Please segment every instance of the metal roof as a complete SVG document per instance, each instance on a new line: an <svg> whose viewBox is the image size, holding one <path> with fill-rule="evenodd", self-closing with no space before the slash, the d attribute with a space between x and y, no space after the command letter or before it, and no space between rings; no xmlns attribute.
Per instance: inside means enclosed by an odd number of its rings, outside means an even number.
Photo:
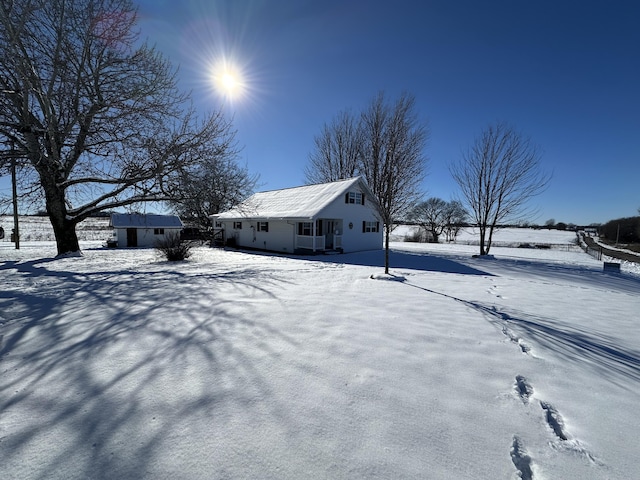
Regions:
<svg viewBox="0 0 640 480"><path fill-rule="evenodd" d="M218 219L250 218L259 219L277 219L288 218L311 219L318 215L322 210L337 198L357 185L364 189L373 201L373 197L368 187L361 177L355 177L349 179L326 183L302 186L277 190L256 193L232 209L214 216Z"/></svg>
<svg viewBox="0 0 640 480"><path fill-rule="evenodd" d="M139 214L112 213L110 221L110 225L114 228L182 228L183 224L179 217L175 215L140 214Z"/></svg>

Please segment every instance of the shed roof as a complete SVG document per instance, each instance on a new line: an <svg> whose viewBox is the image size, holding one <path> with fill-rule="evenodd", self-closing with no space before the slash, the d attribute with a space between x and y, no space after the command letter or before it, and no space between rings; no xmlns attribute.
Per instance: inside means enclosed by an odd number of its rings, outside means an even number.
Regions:
<svg viewBox="0 0 640 480"><path fill-rule="evenodd" d="M139 214L113 213L110 220L110 225L114 228L182 228L183 224L179 217L175 215L140 214Z"/></svg>
<svg viewBox="0 0 640 480"><path fill-rule="evenodd" d="M313 218L338 197L344 194L356 185L367 192L372 196L368 187L361 177L355 177L349 179L326 183L302 186L256 193L232 209L214 216L219 219L248 218L280 219L285 218Z"/></svg>

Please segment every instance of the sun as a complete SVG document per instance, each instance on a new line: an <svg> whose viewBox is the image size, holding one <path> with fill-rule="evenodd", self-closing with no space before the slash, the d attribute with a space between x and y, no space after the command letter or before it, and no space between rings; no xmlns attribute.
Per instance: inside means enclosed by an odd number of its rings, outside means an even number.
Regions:
<svg viewBox="0 0 640 480"><path fill-rule="evenodd" d="M241 72L237 69L229 65L221 65L213 69L213 77L214 85L218 93L222 96L231 99L236 99L242 95L245 88Z"/></svg>
<svg viewBox="0 0 640 480"><path fill-rule="evenodd" d="M235 75L229 73L225 73L220 80L221 82L221 87L224 91L231 92L235 91L239 86L239 82Z"/></svg>

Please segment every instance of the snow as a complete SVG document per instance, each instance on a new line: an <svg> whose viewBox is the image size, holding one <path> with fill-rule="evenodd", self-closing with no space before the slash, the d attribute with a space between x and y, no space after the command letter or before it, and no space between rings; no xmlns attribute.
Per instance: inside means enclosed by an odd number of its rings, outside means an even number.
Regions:
<svg viewBox="0 0 640 480"><path fill-rule="evenodd" d="M97 242L82 242L84 257L56 259L53 242L24 242L18 252L7 242L0 242L0 459L0 479L198 479L202 478L323 479L630 479L640 471L636 434L640 429L640 356L638 320L640 270L606 275L602 264L565 241L567 248L541 249L494 247L491 258L472 258L478 249L474 245L393 243L390 275L383 275L384 251L313 257L294 257L198 247L187 262L168 263L152 249L105 249ZM523 242L550 243L547 231L533 232Z"/></svg>
<svg viewBox="0 0 640 480"><path fill-rule="evenodd" d="M360 189L368 188L360 176L348 179L326 183L309 185L255 193L239 205L228 211L220 213L216 218L222 219L251 218L280 219L285 218L305 218L310 219L314 217L337 198L356 186Z"/></svg>

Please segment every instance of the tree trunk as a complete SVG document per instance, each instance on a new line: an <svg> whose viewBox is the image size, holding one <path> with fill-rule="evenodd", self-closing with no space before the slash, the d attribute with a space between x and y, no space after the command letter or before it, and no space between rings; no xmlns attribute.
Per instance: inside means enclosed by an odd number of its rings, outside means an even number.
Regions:
<svg viewBox="0 0 640 480"><path fill-rule="evenodd" d="M56 240L58 256L66 254L80 252L79 244L75 228L75 222L70 221L64 217L60 218L49 213L49 217L52 224Z"/></svg>
<svg viewBox="0 0 640 480"><path fill-rule="evenodd" d="M75 228L77 221L68 219L65 198L65 192L50 182L43 180L42 184L44 188L46 201L46 208L55 236L58 256L71 253L76 253L80 251L79 244Z"/></svg>
<svg viewBox="0 0 640 480"><path fill-rule="evenodd" d="M485 254L488 255L491 247L492 241L492 236L494 231L494 227L493 225L489 227L489 233Z"/></svg>
<svg viewBox="0 0 640 480"><path fill-rule="evenodd" d="M481 226L480 229L480 255L484 255L486 254L485 249L485 239L486 231L485 227Z"/></svg>
<svg viewBox="0 0 640 480"><path fill-rule="evenodd" d="M390 230L389 225L387 225L385 229L385 274L389 274L389 250Z"/></svg>

